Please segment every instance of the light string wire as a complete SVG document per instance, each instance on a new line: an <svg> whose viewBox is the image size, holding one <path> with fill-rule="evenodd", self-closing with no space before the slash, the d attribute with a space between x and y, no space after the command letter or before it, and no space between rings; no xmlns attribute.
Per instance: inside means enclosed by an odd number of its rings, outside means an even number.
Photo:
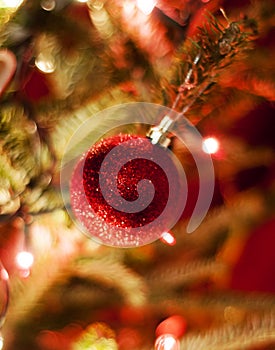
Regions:
<svg viewBox="0 0 275 350"><path fill-rule="evenodd" d="M184 117L185 114L203 93L210 85L211 85L212 81L211 78L209 82L208 80L195 94L189 103L182 108L181 112L174 116L170 113L166 114L161 120L158 125L151 127L147 135L153 144L159 144L164 147L170 146L170 139L165 135L170 131L172 127L180 118ZM178 89L178 92L175 100L171 108L174 111L176 111L181 99L183 92L190 89L190 80L194 71L195 65L196 67L201 58L201 51L195 57L192 64L187 73L183 82Z"/></svg>

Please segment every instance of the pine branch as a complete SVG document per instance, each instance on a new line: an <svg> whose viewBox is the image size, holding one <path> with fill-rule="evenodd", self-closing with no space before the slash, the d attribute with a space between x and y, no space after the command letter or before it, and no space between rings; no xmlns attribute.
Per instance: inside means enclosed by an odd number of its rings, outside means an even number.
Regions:
<svg viewBox="0 0 275 350"><path fill-rule="evenodd" d="M275 316L274 299L273 295L260 295L256 293L239 293L221 290L221 291L212 290L204 293L185 290L183 294L175 293L165 290L165 296L159 295L149 296L148 305L151 309L152 314L161 312L162 317L167 317L171 312L182 315L189 321L193 329L201 328L201 324L195 319L200 318L209 320L209 324L203 326L208 328L210 324L222 326L242 327L245 321L253 316L259 320L270 314Z"/></svg>
<svg viewBox="0 0 275 350"><path fill-rule="evenodd" d="M51 179L51 173L53 165L53 159L45 142L41 141L34 122L27 117L23 108L16 105L2 105L0 116L0 162L1 166L0 171L0 182L2 198L0 213L4 214L16 212L20 206L24 206L36 212L39 210L52 209L61 207L61 201L55 193L50 189L45 196L45 191ZM36 210L33 206L35 201L40 197L40 201L35 203ZM41 198L42 193L44 199Z"/></svg>
<svg viewBox="0 0 275 350"><path fill-rule="evenodd" d="M21 201L22 205L28 207L28 213L33 214L39 214L49 212L51 212L55 210L64 208L64 203L60 193L57 189L53 187L49 187L45 189L38 186L33 189L28 189L28 187L21 197Z"/></svg>
<svg viewBox="0 0 275 350"><path fill-rule="evenodd" d="M3 331L7 340L6 345L8 345L8 341L12 341L12 337L9 337L9 333L15 331L20 324L30 317L30 320L35 309L38 312L43 306L43 296L47 294L53 285L60 283L60 281L66 281L67 276L64 270L79 253L80 246L79 242L83 237L79 232L74 229L67 229L61 223L57 218L51 222L48 218L44 220L48 223L42 226L35 224L36 226L30 228L33 235L34 243L40 239L34 236L38 234L43 235L42 246L32 245L34 250L35 264L32 269L31 273L27 280L22 279L14 275L10 285L11 293L11 300L7 315L7 319ZM45 265L48 268L45 270Z"/></svg>
<svg viewBox="0 0 275 350"><path fill-rule="evenodd" d="M267 294L261 294L250 292L245 293L239 292L235 292L227 291L229 292L217 291L219 292L214 292L207 295L199 296L195 296L189 295L190 302L197 302L198 307L204 308L215 309L219 310L220 316L222 311L223 313L222 317L223 317L225 321L230 321L230 319L226 319L225 310L228 307L233 309L233 312L238 310L243 313L249 315L254 314L263 315L269 312L275 313L275 299L273 295Z"/></svg>
<svg viewBox="0 0 275 350"><path fill-rule="evenodd" d="M227 206L223 205L210 211L200 226L191 234L184 234L186 231L186 221L180 221L173 230L177 241L176 247L174 248L181 258L178 264L184 266L189 260L202 261L203 257L207 260L208 259L217 259L217 263L221 263L230 268L233 262L226 256L231 252L235 259L240 252L240 243L246 241L249 234L253 228L261 223L267 216L272 215L269 209L268 201L275 197L269 192L269 199L266 194L262 194L257 191L247 191L235 196ZM218 273L214 273L215 281L223 281L223 277L229 275L223 273L223 269ZM161 264L154 266L166 275L166 266ZM179 277L179 287L180 285L180 274Z"/></svg>
<svg viewBox="0 0 275 350"><path fill-rule="evenodd" d="M91 280L97 281L102 284L106 284L111 286L119 291L125 299L126 303L131 305L138 306L144 304L146 297L146 292L147 288L141 276L139 276L133 271L127 268L120 262L110 258L104 258L102 259L80 260L77 264L73 266L71 273L79 277L84 278Z"/></svg>
<svg viewBox="0 0 275 350"><path fill-rule="evenodd" d="M162 267L154 269L154 272L147 276L148 283L151 287L152 290L161 291L162 294L164 290L172 290L179 286L192 284L198 281L202 281L207 280L216 274L222 273L225 269L224 265L218 262L213 259L208 259L204 260L202 259L198 261L186 262L174 262L170 264L166 264Z"/></svg>
<svg viewBox="0 0 275 350"><path fill-rule="evenodd" d="M96 114L107 108L117 105L117 100L122 104L136 101L136 98L126 91L123 91L120 86L119 88L110 89L100 98L93 102L89 103L77 111L73 113L68 117L60 120L56 123L55 127L50 136L50 141L54 148L57 158L61 160L64 155L64 151L70 139L78 129L82 125L89 120L91 120L89 134L84 136L79 142L76 149L74 151L70 150L70 156L72 159L81 155L78 153L79 149L83 148L83 144L87 144L87 140L90 136L91 141L93 137L90 135L96 134L98 128L99 130L104 130L106 123L102 124L99 117L98 119ZM90 140L89 147L93 145ZM114 120L116 120L117 116L113 116ZM92 117L94 122L92 124Z"/></svg>
<svg viewBox="0 0 275 350"><path fill-rule="evenodd" d="M2 153L6 154L10 161L11 166L17 169L24 170L28 179L32 178L38 173L37 158L38 145L36 143L35 127L30 120L27 119L24 110L20 107L11 105L9 106L2 106L0 117L0 135L1 139L0 144Z"/></svg>
<svg viewBox="0 0 275 350"><path fill-rule="evenodd" d="M24 191L33 178L37 176L39 172L39 162L37 162L37 155L38 147L36 144L36 135L33 135L32 130L33 130L31 122L26 117L22 108L18 108L17 106L2 106L0 114L0 190L2 194L2 200L0 204L0 215L17 212L21 204L19 195Z"/></svg>
<svg viewBox="0 0 275 350"><path fill-rule="evenodd" d="M186 112L193 103L202 95L208 93L213 84L217 83L221 74L233 63L235 59L239 60L252 45L252 40L255 36L255 22L246 19L236 22L231 22L224 26L214 15L209 14L208 24L198 28L198 33L195 39L187 39L180 49L175 62L175 67L170 86L167 90L172 96L172 100L175 100L175 96L179 91L181 99L177 104L177 109L181 111L182 109ZM168 95L164 92L165 100L169 100ZM167 88L167 83L163 85Z"/></svg>
<svg viewBox="0 0 275 350"><path fill-rule="evenodd" d="M274 75L275 67L273 62L267 62L266 57L254 57L244 64L239 62L232 67L232 71L238 73L236 74L227 72L223 75L223 79L221 83L222 87L229 87L234 88L256 96L262 97L268 101L275 101L275 88ZM275 51L271 49L268 55L273 56Z"/></svg>
<svg viewBox="0 0 275 350"><path fill-rule="evenodd" d="M54 129L57 121L72 115L76 111L92 101L96 101L111 90L126 83L131 84L132 96L136 93L146 96L150 93L158 79L148 58L131 39L126 37L123 30L116 29L110 38L102 38L99 32L89 17L90 10L88 6L75 3L60 2L53 11L45 11L40 3L33 1L26 1L18 10L2 30L2 45L14 51L18 59L18 71L15 79L14 90L20 95L29 74L33 73L33 60L41 54L47 54L54 60L55 70L48 76L44 75L43 79L50 90L46 98L36 101L28 100L27 96L21 96L28 105L39 128L49 133ZM133 67L142 74L139 78L134 76ZM61 3L65 6L60 8ZM119 46L119 52L116 51Z"/></svg>
<svg viewBox="0 0 275 350"><path fill-rule="evenodd" d="M275 313L267 313L262 317L253 316L242 325L232 326L228 326L215 330L209 331L204 334L186 336L181 342L181 349L188 350L226 350L253 349L258 346L275 344L275 333L274 329L275 323Z"/></svg>
<svg viewBox="0 0 275 350"><path fill-rule="evenodd" d="M27 183L28 179L24 180L26 176L26 172L19 170L21 169L15 169L10 163L10 161L6 153L5 155L1 149L0 164L0 177L1 179L0 184L0 188L10 193L10 195L7 199L8 201L13 192L14 193L16 194L23 191L25 187L25 180ZM2 203L0 204L4 204L6 203Z"/></svg>

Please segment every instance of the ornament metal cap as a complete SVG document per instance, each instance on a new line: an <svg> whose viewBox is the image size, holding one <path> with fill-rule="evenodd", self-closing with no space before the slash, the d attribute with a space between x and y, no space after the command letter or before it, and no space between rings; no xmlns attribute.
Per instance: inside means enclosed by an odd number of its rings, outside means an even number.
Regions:
<svg viewBox="0 0 275 350"><path fill-rule="evenodd" d="M147 137L150 139L152 144L158 144L163 147L167 148L172 140L167 136L170 128L174 122L174 121L170 116L166 115L165 115L158 125L151 127L148 133L147 132Z"/></svg>

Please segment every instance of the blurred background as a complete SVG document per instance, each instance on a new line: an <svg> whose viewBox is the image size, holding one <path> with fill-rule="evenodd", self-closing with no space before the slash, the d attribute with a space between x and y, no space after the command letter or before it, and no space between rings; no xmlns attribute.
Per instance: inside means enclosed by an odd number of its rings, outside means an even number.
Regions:
<svg viewBox="0 0 275 350"><path fill-rule="evenodd" d="M274 43L275 1L217 0L158 0L154 1L130 0L90 0L83 2L64 0L27 0L21 4L6 0L0 0L1 45L0 58L0 236L1 281L0 286L2 349L62 350L117 349L122 350L275 349L275 220L274 153L275 47ZM191 234L186 234L186 226L197 201L199 181L195 164L182 144L173 138L171 148L181 161L188 176L188 196L185 210L175 227L153 243L137 248L115 248L102 245L84 235L72 221L65 208L60 191L60 175L61 161L70 138L78 127L92 117L99 123L97 113L114 105L131 102L150 102L171 107L181 86L183 90L178 106L179 111L201 92L185 115L207 141L207 152L211 154L215 172L215 189L209 212L200 226ZM189 68L193 69L190 85L182 85ZM197 51L201 51L201 61L194 67L192 63Z"/></svg>

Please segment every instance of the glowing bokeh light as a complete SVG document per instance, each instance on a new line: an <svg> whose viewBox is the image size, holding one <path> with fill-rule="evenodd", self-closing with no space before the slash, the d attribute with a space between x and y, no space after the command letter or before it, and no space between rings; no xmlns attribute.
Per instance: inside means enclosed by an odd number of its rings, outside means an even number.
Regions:
<svg viewBox="0 0 275 350"><path fill-rule="evenodd" d="M150 15L153 10L156 4L156 1L154 0L136 0L136 5L140 11L141 11L146 15Z"/></svg>
<svg viewBox="0 0 275 350"><path fill-rule="evenodd" d="M40 53L37 57L35 61L35 64L38 69L44 73L48 74L54 72L56 67L56 65L54 57L50 54L44 53Z"/></svg>
<svg viewBox="0 0 275 350"><path fill-rule="evenodd" d="M169 232L164 232L161 237L160 240L164 243L168 245L172 246L176 244L176 240L174 236Z"/></svg>
<svg viewBox="0 0 275 350"><path fill-rule="evenodd" d="M204 152L210 154L214 154L218 152L219 148L219 142L216 138L212 137L208 137L203 140L202 148Z"/></svg>
<svg viewBox="0 0 275 350"><path fill-rule="evenodd" d="M34 259L33 255L29 252L25 251L20 251L16 256L16 263L18 267L19 268L23 270L28 270L33 265Z"/></svg>
<svg viewBox="0 0 275 350"><path fill-rule="evenodd" d="M0 350L2 350L3 349L4 341L3 337L1 335L0 338Z"/></svg>
<svg viewBox="0 0 275 350"><path fill-rule="evenodd" d="M0 8L16 8L20 6L23 1L24 0L0 0Z"/></svg>

